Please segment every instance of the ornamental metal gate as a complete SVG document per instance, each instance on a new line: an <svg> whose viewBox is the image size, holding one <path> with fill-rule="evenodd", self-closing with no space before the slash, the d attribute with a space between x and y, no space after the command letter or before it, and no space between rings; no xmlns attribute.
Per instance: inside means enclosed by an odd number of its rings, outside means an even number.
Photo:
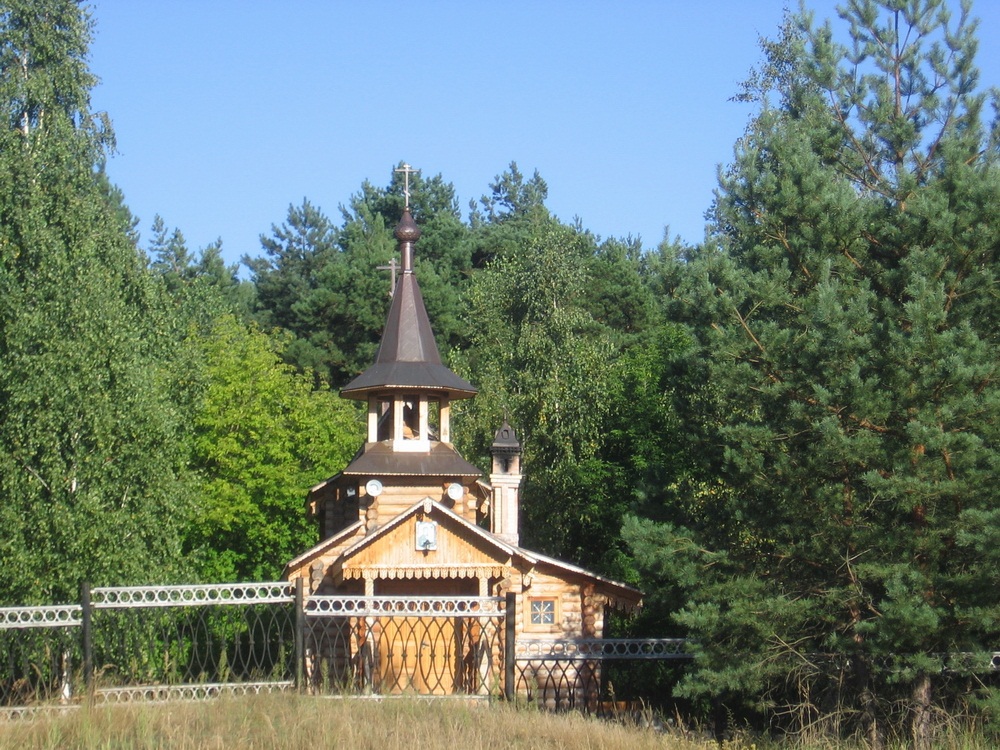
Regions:
<svg viewBox="0 0 1000 750"><path fill-rule="evenodd" d="M487 696L502 695L504 599L477 597L364 597L312 596L305 602L306 634L305 659L306 684L311 692L441 695L459 694Z"/></svg>

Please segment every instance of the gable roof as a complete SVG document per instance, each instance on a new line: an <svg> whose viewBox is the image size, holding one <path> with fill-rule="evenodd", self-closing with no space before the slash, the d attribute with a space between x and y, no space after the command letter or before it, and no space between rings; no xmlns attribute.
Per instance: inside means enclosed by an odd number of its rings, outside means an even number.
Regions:
<svg viewBox="0 0 1000 750"><path fill-rule="evenodd" d="M391 520L343 551L342 558L346 559L390 533L412 516L422 511L429 505L432 511L438 513L471 533L480 541L493 548L506 557L521 557L531 564L536 563L536 557L530 553L517 547L505 543L485 530L460 516L433 499L425 498L397 515Z"/></svg>
<svg viewBox="0 0 1000 750"><path fill-rule="evenodd" d="M301 554L286 564L282 574L283 578L287 579L289 572L302 567L307 563L323 555L323 553L335 548L346 540L363 530L364 523L360 520L355 522Z"/></svg>
<svg viewBox="0 0 1000 750"><path fill-rule="evenodd" d="M519 560L528 567L550 568L575 577L589 579L615 604L629 608L637 606L642 595L640 591L628 585L599 575L577 566L505 542L486 530L467 520L431 498L425 498L400 513L387 523L344 548L330 565L342 571L350 559L401 527L408 519L430 508L430 513L438 515L471 536L478 542L494 552L497 560ZM285 566L285 574L294 569L300 568L310 560L320 557L325 552L333 549L357 533L361 526L359 521L290 562ZM436 566L447 569L451 566L446 562Z"/></svg>

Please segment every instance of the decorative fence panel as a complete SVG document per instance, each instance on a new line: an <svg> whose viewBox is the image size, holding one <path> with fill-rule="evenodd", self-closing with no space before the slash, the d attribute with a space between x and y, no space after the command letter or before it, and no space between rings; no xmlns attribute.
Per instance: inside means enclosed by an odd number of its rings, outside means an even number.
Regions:
<svg viewBox="0 0 1000 750"><path fill-rule="evenodd" d="M338 597L312 596L305 603L306 628L305 665L307 685L314 692L444 695L458 694L498 696L502 694L504 616L503 599L472 597Z"/></svg>
<svg viewBox="0 0 1000 750"><path fill-rule="evenodd" d="M640 689L653 683L642 674L665 664L685 664L692 656L684 651L685 639L610 639L535 640L518 639L514 648L516 691L529 701L549 710L580 710L601 714L616 714L650 704L650 696Z"/></svg>
<svg viewBox="0 0 1000 750"><path fill-rule="evenodd" d="M284 690L295 687L297 628L294 588L287 583L255 583L244 584L154 587L96 588L91 592L90 621L93 684L96 698L108 701L143 699L208 697L223 692L254 692Z"/></svg>
<svg viewBox="0 0 1000 750"><path fill-rule="evenodd" d="M21 706L67 702L80 690L83 682L78 668L82 663L82 645L80 639L80 628L82 624L82 607L77 605L0 608L0 706Z"/></svg>
<svg viewBox="0 0 1000 750"><path fill-rule="evenodd" d="M5 657L0 667L0 707L17 714L23 707L73 703L88 693L101 702L208 698L219 694L286 690L298 687L314 692L501 696L504 658L504 602L498 598L430 597L303 597L301 588L285 583L84 588L81 605L0 609L0 643Z"/></svg>

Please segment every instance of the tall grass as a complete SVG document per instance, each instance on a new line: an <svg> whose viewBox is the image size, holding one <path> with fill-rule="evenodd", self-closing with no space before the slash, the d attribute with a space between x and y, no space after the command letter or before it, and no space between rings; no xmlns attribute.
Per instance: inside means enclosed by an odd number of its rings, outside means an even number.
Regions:
<svg viewBox="0 0 1000 750"><path fill-rule="evenodd" d="M346 748L353 750L433 750L599 748L610 750L703 750L716 745L707 741L668 736L650 729L590 719L576 713L554 714L499 705L396 699L377 702L363 700L318 698L290 695L268 695L199 702L85 707L61 714L0 722L0 748L27 750L34 748L194 749L227 748L311 749Z"/></svg>
<svg viewBox="0 0 1000 750"><path fill-rule="evenodd" d="M326 750L333 747L362 750L541 750L569 748L587 750L807 750L861 750L865 744L819 737L806 740L802 738L768 739L743 736L718 744L702 735L676 730L659 731L628 721L619 723L589 718L577 713L556 714L498 704L464 702L458 699L422 701L409 698L393 698L382 702L282 694L157 704L102 705L0 722L0 749L31 750L36 748L96 750L221 749ZM990 750L990 741L967 729L952 727L941 730L933 747L943 750ZM909 742L889 743L889 750L905 748Z"/></svg>

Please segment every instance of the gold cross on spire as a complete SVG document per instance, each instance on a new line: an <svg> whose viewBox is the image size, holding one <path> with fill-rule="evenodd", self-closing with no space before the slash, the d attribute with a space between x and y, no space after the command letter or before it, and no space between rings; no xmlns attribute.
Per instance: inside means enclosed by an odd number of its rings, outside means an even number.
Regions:
<svg viewBox="0 0 1000 750"><path fill-rule="evenodd" d="M405 207L408 211L410 207L410 201L409 178L410 174L419 174L420 170L414 169L408 164L404 162L400 168L394 170L395 173L403 173L404 177L404 191Z"/></svg>

